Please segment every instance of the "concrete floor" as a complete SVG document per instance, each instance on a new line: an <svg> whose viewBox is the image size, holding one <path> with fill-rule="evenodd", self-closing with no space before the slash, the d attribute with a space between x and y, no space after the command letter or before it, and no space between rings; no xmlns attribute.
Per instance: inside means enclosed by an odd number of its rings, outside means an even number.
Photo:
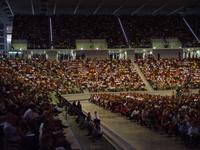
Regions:
<svg viewBox="0 0 200 150"><path fill-rule="evenodd" d="M75 121L76 116L72 116L68 115L69 126L70 126L76 138L80 144L81 148L81 150L115 150L115 149L103 136L101 139L94 142L93 143L91 137L85 136L88 132L85 130L80 130L80 129Z"/></svg>
<svg viewBox="0 0 200 150"><path fill-rule="evenodd" d="M64 97L68 100L70 101L77 100L85 100L89 98L91 94L102 94L100 93L109 94L115 94L117 95L121 93L134 93L149 94L161 95L162 96L171 95L176 91L174 90L160 90L156 91L136 91L120 92L99 92L89 93L91 92L76 94L67 94L62 96ZM190 92L193 93L198 93L200 89L191 89Z"/></svg>
<svg viewBox="0 0 200 150"><path fill-rule="evenodd" d="M98 106L87 101L81 101L82 106L84 111L87 112L91 112L93 115L94 111L98 112L102 124L118 134L118 135L124 139L130 144L134 146L137 150L186 150L190 150L184 146L181 142L181 141L175 138L169 137L166 135L158 133L147 128L137 124L137 123L132 122L119 114L113 113Z"/></svg>

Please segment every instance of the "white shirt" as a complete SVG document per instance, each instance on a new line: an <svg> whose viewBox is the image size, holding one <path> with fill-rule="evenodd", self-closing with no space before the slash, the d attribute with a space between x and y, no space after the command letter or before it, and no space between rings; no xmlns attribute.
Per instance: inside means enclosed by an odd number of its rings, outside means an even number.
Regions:
<svg viewBox="0 0 200 150"><path fill-rule="evenodd" d="M100 120L99 116L96 114L94 114L93 120L97 119Z"/></svg>
<svg viewBox="0 0 200 150"><path fill-rule="evenodd" d="M188 133L189 136L198 135L199 133L199 132L198 128L194 127L191 126L190 128L189 126Z"/></svg>
<svg viewBox="0 0 200 150"><path fill-rule="evenodd" d="M33 113L32 109L28 108L30 109L26 110L23 116L24 119L27 120L32 120Z"/></svg>

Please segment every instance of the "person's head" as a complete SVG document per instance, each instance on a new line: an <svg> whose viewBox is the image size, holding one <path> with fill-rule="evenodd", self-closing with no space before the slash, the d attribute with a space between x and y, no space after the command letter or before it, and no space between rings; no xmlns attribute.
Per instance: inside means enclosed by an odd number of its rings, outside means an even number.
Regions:
<svg viewBox="0 0 200 150"><path fill-rule="evenodd" d="M16 117L15 115L11 113L7 113L6 117L6 121L12 124L12 125L16 125L18 121L17 115Z"/></svg>
<svg viewBox="0 0 200 150"><path fill-rule="evenodd" d="M75 100L72 104L72 105L76 105L76 104Z"/></svg>
<svg viewBox="0 0 200 150"><path fill-rule="evenodd" d="M78 101L77 104L80 105L80 101Z"/></svg>

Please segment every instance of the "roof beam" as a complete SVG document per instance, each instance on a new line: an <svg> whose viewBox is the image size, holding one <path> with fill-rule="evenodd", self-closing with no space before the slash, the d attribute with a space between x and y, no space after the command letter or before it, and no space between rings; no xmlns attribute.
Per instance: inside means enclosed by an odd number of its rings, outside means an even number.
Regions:
<svg viewBox="0 0 200 150"><path fill-rule="evenodd" d="M57 5L56 0L55 0L53 12L54 16L56 13Z"/></svg>
<svg viewBox="0 0 200 150"><path fill-rule="evenodd" d="M12 9L8 1L9 0L5 0L6 3L10 11L12 16L14 16L13 10Z"/></svg>
<svg viewBox="0 0 200 150"><path fill-rule="evenodd" d="M6 15L4 11L3 11L1 7L0 8L0 22L1 20L4 25L7 24L11 24L10 20L9 19Z"/></svg>
<svg viewBox="0 0 200 150"><path fill-rule="evenodd" d="M81 2L81 0L79 0L74 11L74 16L76 14Z"/></svg>
<svg viewBox="0 0 200 150"><path fill-rule="evenodd" d="M190 26L186 19L183 17L182 18L183 20L189 29L190 31L196 39L198 42L199 44L200 42L200 40L193 30Z"/></svg>
<svg viewBox="0 0 200 150"><path fill-rule="evenodd" d="M31 0L31 3L32 15L35 15L34 5L33 4L33 0Z"/></svg>
<svg viewBox="0 0 200 150"><path fill-rule="evenodd" d="M93 15L94 15L99 11L102 6L104 2L104 0L102 0L98 5L96 9L94 10Z"/></svg>
<svg viewBox="0 0 200 150"><path fill-rule="evenodd" d="M46 0L40 0L40 2L39 13L47 15L48 13L48 2L50 1Z"/></svg>
<svg viewBox="0 0 200 150"><path fill-rule="evenodd" d="M124 7L129 0L127 0L121 4L119 8L118 6L118 8L114 10L112 14L114 15L123 7Z"/></svg>
<svg viewBox="0 0 200 150"><path fill-rule="evenodd" d="M168 15L172 15L184 8L183 6L182 6L178 8L169 13Z"/></svg>
<svg viewBox="0 0 200 150"><path fill-rule="evenodd" d="M162 6L152 12L152 15L154 15L164 8L165 6L166 8L167 4L163 4Z"/></svg>
<svg viewBox="0 0 200 150"><path fill-rule="evenodd" d="M144 4L137 8L135 11L131 12L131 15L133 15L137 13L143 8L145 7L147 3L144 3Z"/></svg>

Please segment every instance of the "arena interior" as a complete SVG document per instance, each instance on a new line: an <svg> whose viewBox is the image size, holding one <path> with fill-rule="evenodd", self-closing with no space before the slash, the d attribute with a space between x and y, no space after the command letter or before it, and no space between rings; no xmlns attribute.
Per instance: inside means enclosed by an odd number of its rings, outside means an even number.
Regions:
<svg viewBox="0 0 200 150"><path fill-rule="evenodd" d="M199 0L76 0L0 0L0 150L162 150L200 150L200 5Z"/></svg>

